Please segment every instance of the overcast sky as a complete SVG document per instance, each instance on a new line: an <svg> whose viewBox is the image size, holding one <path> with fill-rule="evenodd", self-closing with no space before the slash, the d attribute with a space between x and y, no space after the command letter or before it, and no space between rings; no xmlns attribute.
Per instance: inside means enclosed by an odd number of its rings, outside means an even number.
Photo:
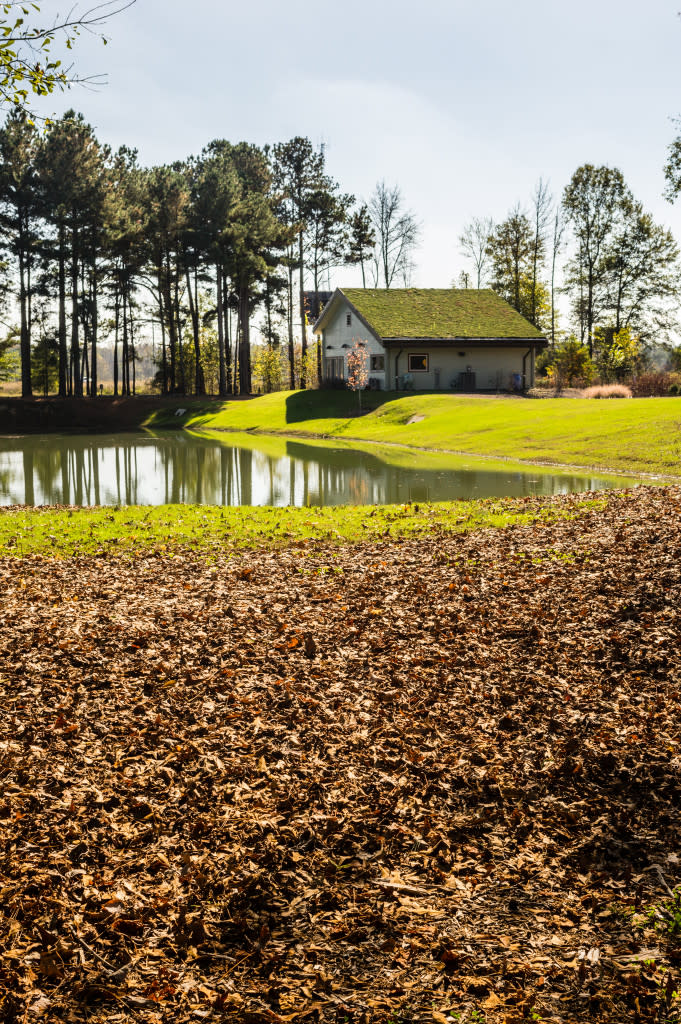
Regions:
<svg viewBox="0 0 681 1024"><path fill-rule="evenodd" d="M321 2L259 0L240 4L206 0L140 0L109 23L109 45L83 37L72 54L80 74L103 72L109 83L97 91L76 90L47 104L59 114L70 104L85 114L105 143L137 147L142 164L166 162L199 152L213 137L264 144L306 134L315 144L326 143L328 171L350 192L367 198L378 178L398 185L423 226L414 285L445 288L465 265L456 239L471 215L502 217L517 201L526 202L541 175L559 195L575 169L584 162L619 166L636 197L681 240L681 201L674 208L663 200L663 166L674 131L670 118L681 111L681 24L678 0L514 0L419 0ZM349 273L338 271L334 285L350 281ZM42 9L61 9L51 0Z"/></svg>

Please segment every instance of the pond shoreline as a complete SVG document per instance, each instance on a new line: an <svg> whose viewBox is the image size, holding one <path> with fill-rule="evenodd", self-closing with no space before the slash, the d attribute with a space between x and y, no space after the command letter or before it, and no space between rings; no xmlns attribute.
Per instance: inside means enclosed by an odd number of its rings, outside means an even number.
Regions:
<svg viewBox="0 0 681 1024"><path fill-rule="evenodd" d="M254 436L289 438L296 440L316 440L342 445L349 443L365 446L386 447L438 455L469 459L475 461L503 462L537 468L552 468L568 472L604 474L610 476L639 478L656 484L678 483L678 477L669 474L635 471L625 472L603 465L549 461L537 459L525 459L513 456L473 452L466 450L436 448L396 441L374 440L344 435L341 439L335 435L297 431L271 431L255 428L244 430L227 427L198 428L194 427L180 427L188 432L206 436L213 434L247 434Z"/></svg>
<svg viewBox="0 0 681 1024"><path fill-rule="evenodd" d="M488 460L573 473L627 476L645 482L677 481L681 472L681 436L675 445L679 425L674 415L681 402L663 399L641 400L640 404L583 402L575 417L575 402L552 406L546 401L477 398L476 402L429 393L415 400L414 395L369 393L362 416L346 394L297 391L260 396L217 397L140 395L132 397L65 398L0 398L0 435L7 439L32 435L129 433L146 430L182 434L184 430L217 436L238 434L337 443L391 447L398 451L433 453L479 461Z"/></svg>

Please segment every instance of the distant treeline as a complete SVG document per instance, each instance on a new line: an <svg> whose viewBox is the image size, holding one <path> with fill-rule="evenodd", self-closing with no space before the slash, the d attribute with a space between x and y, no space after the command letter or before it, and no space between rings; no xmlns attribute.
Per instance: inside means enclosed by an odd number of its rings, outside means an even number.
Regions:
<svg viewBox="0 0 681 1024"><path fill-rule="evenodd" d="M500 224L487 217L473 217L458 240L470 269L459 275L458 285L493 288L547 335L550 345L541 362L555 364L558 350L562 361L576 362L603 379L621 378L639 372L651 363L677 365L679 354L672 351L677 338L681 273L678 244L669 230L657 224L634 197L618 169L587 164L577 169L558 200L553 197L546 182L540 179L526 205L518 203ZM558 310L565 307L567 297L569 313L561 324Z"/></svg>
<svg viewBox="0 0 681 1024"><path fill-rule="evenodd" d="M98 348L105 339L113 346L114 392L131 393L135 385L135 352L152 319L158 332L160 390L202 393L206 387L202 348L215 349L219 394L251 391L250 325L257 310L267 347L287 351L289 385L303 385L320 370L321 354L309 351L305 281L318 293L333 267L355 265L385 286L408 277L419 225L403 205L399 188L379 184L369 204L358 203L326 174L324 155L304 137L263 149L245 142L212 141L199 156L164 166L140 168L135 151L122 146L116 153L100 142L82 116L71 111L39 133L23 111L10 114L0 133L0 239L5 257L4 292L6 308L18 310L18 324L5 340L5 346L20 343L22 394L54 386L60 395L98 393ZM381 247L372 223L380 221Z"/></svg>
<svg viewBox="0 0 681 1024"><path fill-rule="evenodd" d="M114 394L135 392L141 345L155 335L157 387L163 392L251 393L255 357L258 387L312 386L321 378L321 351L309 338L309 324L318 312L318 297L339 267L356 266L364 284L387 288L410 283L420 227L397 187L379 182L367 202L358 201L327 174L324 153L302 136L269 147L214 139L198 156L168 165L141 168L135 151L123 146L116 153L97 139L91 126L72 110L39 132L22 111L16 111L0 129L0 244L4 261L0 278L8 333L0 343L0 354L19 345L22 393L56 391L62 396L98 392L101 350L110 348ZM541 180L527 208L516 206L502 223L474 217L459 240L471 271L459 275L458 286L493 287L548 335L554 349L566 332L557 320L557 295L570 295L570 326L593 357L604 347L641 354L674 330L679 297L678 249L671 233L656 225L630 193L619 170L585 165L576 172L558 203ZM251 326L255 324L265 342L251 354Z"/></svg>

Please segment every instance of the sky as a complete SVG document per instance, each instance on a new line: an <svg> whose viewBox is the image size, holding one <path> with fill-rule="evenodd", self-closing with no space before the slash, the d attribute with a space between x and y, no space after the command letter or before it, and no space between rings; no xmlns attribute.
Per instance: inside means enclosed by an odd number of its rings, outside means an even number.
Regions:
<svg viewBox="0 0 681 1024"><path fill-rule="evenodd" d="M101 141L138 148L141 164L168 162L198 153L214 137L271 144L300 134L325 147L328 171L346 191L367 199L379 179L397 185L422 227L413 285L446 288L466 265L457 238L472 215L502 219L516 203L527 203L540 175L558 198L576 168L586 162L619 167L637 199L681 241L681 199L675 207L663 200L665 151L676 131L671 118L681 111L681 24L679 0L514 0L419 0L321 2L266 0L238 4L212 0L137 0L133 7L111 19L105 30L109 43L83 35L71 53L77 73L106 75L106 84L94 89L76 88L36 107L43 115L75 107L95 126ZM352 271L337 270L332 285L357 283ZM46 0L43 12L62 10L55 0Z"/></svg>

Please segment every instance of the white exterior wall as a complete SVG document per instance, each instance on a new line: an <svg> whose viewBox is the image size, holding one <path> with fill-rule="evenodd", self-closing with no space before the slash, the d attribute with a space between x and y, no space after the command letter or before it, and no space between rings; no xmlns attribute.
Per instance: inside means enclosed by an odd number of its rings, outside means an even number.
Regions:
<svg viewBox="0 0 681 1024"><path fill-rule="evenodd" d="M399 376L412 372L414 390L439 390L449 391L456 382L460 373L470 369L475 375L475 390L513 390L513 374L523 374L523 358L530 348L529 344L513 348L495 347L491 344L489 348L476 347L466 348L464 343L445 348L441 347L411 346L406 341L401 348L397 369ZM428 371L423 371L409 371L408 354L428 354ZM389 354L389 388L394 389L396 372L395 365L400 349L392 345ZM529 354L525 360L526 388L534 384L534 359Z"/></svg>
<svg viewBox="0 0 681 1024"><path fill-rule="evenodd" d="M324 376L327 376L327 360L336 357L344 357L344 378L347 379L347 356L357 340L366 342L368 354L384 356L386 367L388 357L382 343L367 329L347 303L340 303L336 313L324 329L322 341L323 367ZM380 390L385 389L385 371L376 371L369 369L369 377L378 379L380 383ZM346 317L350 312L351 322L348 327Z"/></svg>

